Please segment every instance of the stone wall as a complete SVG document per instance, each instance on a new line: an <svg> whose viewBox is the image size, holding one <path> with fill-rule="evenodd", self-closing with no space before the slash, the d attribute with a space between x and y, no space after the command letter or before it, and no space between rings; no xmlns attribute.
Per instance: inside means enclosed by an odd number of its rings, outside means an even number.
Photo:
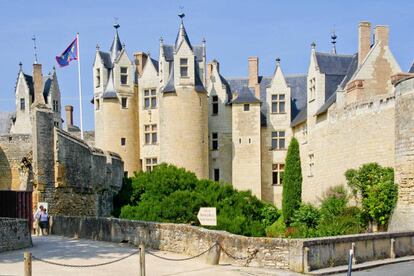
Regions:
<svg viewBox="0 0 414 276"><path fill-rule="evenodd" d="M32 245L31 234L28 225L27 220L21 219L4 218L0 217L0 252L19 249L33 246Z"/></svg>
<svg viewBox="0 0 414 276"><path fill-rule="evenodd" d="M206 250L216 242L219 242L226 251L237 258L245 258L251 256L250 266L263 266L279 268L300 272L347 264L349 251L354 243L355 257L357 263L381 259L414 255L414 232L376 233L306 239L293 239L250 237L236 235L223 231L210 230L184 224L159 223L108 218L55 216L51 221L52 234L71 237L116 242L126 242L137 245L143 242L149 248L184 254L194 256ZM222 262L227 262L239 265L245 265L247 260L236 260L229 258L222 250L220 258Z"/></svg>
<svg viewBox="0 0 414 276"><path fill-rule="evenodd" d="M32 144L31 135L20 134L9 134L0 136L0 190L31 190L32 186L31 162L32 154Z"/></svg>
<svg viewBox="0 0 414 276"><path fill-rule="evenodd" d="M390 231L403 230L414 230L414 222L413 218L414 214L414 160L413 156L414 142L413 138L414 136L413 106L414 102L414 78L406 80L396 85L396 102L395 109L399 111L395 115L395 180L399 187L399 196L396 208L392 216L389 228Z"/></svg>
<svg viewBox="0 0 414 276"><path fill-rule="evenodd" d="M229 254L241 258L253 256L250 266L266 266L300 271L302 264L302 241L291 239L280 239L247 237L236 235L223 231L216 231L188 225L125 220L109 218L82 217L54 216L51 223L52 234L72 237L106 241L113 242L128 242L137 245L143 241L149 248L180 253L193 256L206 250L216 242L219 242ZM247 260L241 260L235 261L222 252L220 257L222 261L244 265Z"/></svg>

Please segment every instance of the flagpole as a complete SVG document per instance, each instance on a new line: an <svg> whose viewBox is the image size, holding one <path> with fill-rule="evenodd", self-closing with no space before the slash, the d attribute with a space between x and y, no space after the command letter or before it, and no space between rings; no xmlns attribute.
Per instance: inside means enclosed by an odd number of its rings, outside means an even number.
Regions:
<svg viewBox="0 0 414 276"><path fill-rule="evenodd" d="M83 139L84 138L83 133L83 117L82 98L82 93L81 74L80 57L79 38L79 33L77 33L77 52L78 74L79 92L79 101L80 119L80 123L81 139Z"/></svg>

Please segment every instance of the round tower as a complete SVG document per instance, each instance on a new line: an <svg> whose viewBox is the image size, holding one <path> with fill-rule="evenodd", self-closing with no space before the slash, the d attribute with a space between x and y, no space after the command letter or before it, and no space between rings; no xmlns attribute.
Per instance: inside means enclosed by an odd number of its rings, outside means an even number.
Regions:
<svg viewBox="0 0 414 276"><path fill-rule="evenodd" d="M128 176L132 176L135 171L141 171L141 166L139 156L139 134L137 93L134 82L134 67L127 54L124 45L120 42L118 31L119 25L115 24L115 37L109 52L103 52L97 47L96 55L93 72L94 80L95 146L99 148L119 154L124 162L124 171Z"/></svg>
<svg viewBox="0 0 414 276"><path fill-rule="evenodd" d="M173 57L164 56L163 62L169 62L170 71L167 81L160 91L160 161L176 165L182 167L195 173L198 178L208 179L208 124L207 93L202 80L203 80L205 57L202 53L204 52L204 45L198 46L192 46L188 37L182 20L175 44L170 46L173 50Z"/></svg>

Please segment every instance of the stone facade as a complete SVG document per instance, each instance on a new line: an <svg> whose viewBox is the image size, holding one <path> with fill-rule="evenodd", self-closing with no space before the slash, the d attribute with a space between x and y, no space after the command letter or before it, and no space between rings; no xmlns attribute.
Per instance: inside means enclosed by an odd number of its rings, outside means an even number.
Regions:
<svg viewBox="0 0 414 276"><path fill-rule="evenodd" d="M121 71L115 68L128 67L129 77L133 73L117 32L110 53L97 51L94 69L94 78L102 83L95 88L95 101L96 141L101 141L98 146L117 152L125 159L126 167L148 171L161 162L167 162L183 167L196 173L198 177L231 183L236 189L251 190L256 196L281 207L281 200L285 158L291 137L299 139L303 180L303 199L308 202L317 203L329 187L345 184L344 171L369 162L376 162L384 166L394 166L394 138L395 104L392 77L402 72L389 47L389 30L387 26L375 26L373 41L370 22L360 22L359 31L358 53L347 55L337 53L334 46L331 53L318 52L312 43L308 72L300 75L284 75L280 59L276 60L274 74L270 76L259 76L259 59L253 56L248 59L247 78L228 78L221 75L219 62L214 60L206 66L206 53L205 42L199 46L191 45L182 21L175 45L167 45L160 39L159 61L142 52L134 53L135 73L136 78L134 84L120 86ZM125 111L130 115L120 115L123 94L136 98L136 106ZM130 135L125 146L111 147L112 143L120 143L125 131ZM121 126L122 130L113 131L115 123ZM115 45L121 45L118 52L113 50ZM111 71L115 84L112 90ZM130 157L126 157L125 152L131 152ZM101 108L96 108L97 100Z"/></svg>
<svg viewBox="0 0 414 276"><path fill-rule="evenodd" d="M32 242L31 235L28 225L27 220L20 219L4 218L0 218L0 253L5 251L14 250L30 247L32 246Z"/></svg>
<svg viewBox="0 0 414 276"><path fill-rule="evenodd" d="M56 123L56 113L57 103L52 107L46 104L47 100L43 96L44 90L40 64L36 64L35 67L33 96L40 94L30 107L30 122L26 127L31 128L28 134L5 134L0 136L0 190L33 191L33 206L35 210L38 202L45 202L49 204L48 213L53 214L60 214L106 216L110 215L112 208L112 198L121 188L124 171L123 162L120 155L89 146L85 141L64 131ZM70 121L68 130L77 130ZM16 113L16 123L21 116L27 116Z"/></svg>

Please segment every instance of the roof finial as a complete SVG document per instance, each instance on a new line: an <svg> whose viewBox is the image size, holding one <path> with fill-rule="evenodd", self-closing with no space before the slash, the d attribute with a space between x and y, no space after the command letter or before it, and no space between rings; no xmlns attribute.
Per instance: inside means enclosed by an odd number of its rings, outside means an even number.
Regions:
<svg viewBox="0 0 414 276"><path fill-rule="evenodd" d="M37 36L33 35L32 40L33 41L34 55L35 59L34 64L37 64L38 62L37 52L36 37Z"/></svg>
<svg viewBox="0 0 414 276"><path fill-rule="evenodd" d="M118 19L118 17L114 17L114 23L113 27L117 30L120 26L118 22L119 17Z"/></svg>
<svg viewBox="0 0 414 276"><path fill-rule="evenodd" d="M332 47L332 54L336 54L337 53L336 50L336 41L337 37L335 31L335 27L334 27L331 34L331 37L332 41L331 39Z"/></svg>
<svg viewBox="0 0 414 276"><path fill-rule="evenodd" d="M276 59L276 65L279 66L280 64L281 59L278 57Z"/></svg>
<svg viewBox="0 0 414 276"><path fill-rule="evenodd" d="M98 43L96 46L96 51L99 51L100 49L100 47Z"/></svg>
<svg viewBox="0 0 414 276"><path fill-rule="evenodd" d="M183 19L185 16L184 11L183 13L184 7L182 6L178 7L180 8L180 13L178 15L180 18L182 22L183 20Z"/></svg>
<svg viewBox="0 0 414 276"><path fill-rule="evenodd" d="M311 45L312 50L315 50L316 48L316 43L314 42L312 42Z"/></svg>

